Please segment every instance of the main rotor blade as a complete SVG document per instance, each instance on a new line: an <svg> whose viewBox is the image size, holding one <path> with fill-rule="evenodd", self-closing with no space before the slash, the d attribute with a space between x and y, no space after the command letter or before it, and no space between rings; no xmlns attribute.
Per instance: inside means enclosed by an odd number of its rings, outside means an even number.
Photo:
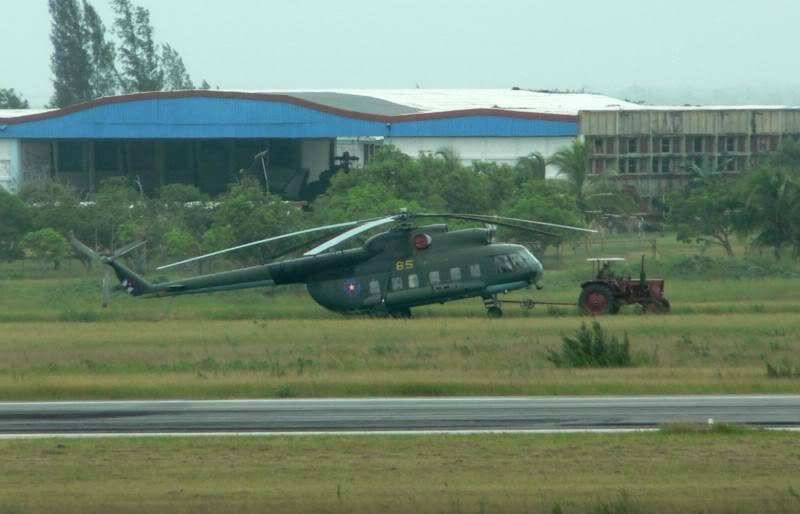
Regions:
<svg viewBox="0 0 800 514"><path fill-rule="evenodd" d="M597 233L597 230L545 222L492 215L470 214L452 214L448 213L430 214L425 213L423 214L415 214L411 216L424 217L450 217L458 219L472 219L478 221L484 221L490 223L495 223L500 224L497 220L504 220L512 222L525 223L564 229L593 233Z"/></svg>
<svg viewBox="0 0 800 514"><path fill-rule="evenodd" d="M120 248L113 252L111 256L112 259L116 259L123 256L128 253L129 253L147 243L143 239L142 241L138 241L130 243Z"/></svg>
<svg viewBox="0 0 800 514"><path fill-rule="evenodd" d="M98 261L102 259L102 256L96 252L72 235L70 237L70 241L72 245L77 251L91 259Z"/></svg>
<svg viewBox="0 0 800 514"><path fill-rule="evenodd" d="M250 247L300 235L325 230L329 230L357 225L371 220L359 220L334 224L306 229L294 232L247 243L187 259L158 267L157 269L161 270L207 258Z"/></svg>
<svg viewBox="0 0 800 514"><path fill-rule="evenodd" d="M318 254L349 239L369 230L382 225L396 221L403 215L395 215L375 220L369 221L347 231L346 231L322 244L311 249L303 254L305 256L313 256Z"/></svg>

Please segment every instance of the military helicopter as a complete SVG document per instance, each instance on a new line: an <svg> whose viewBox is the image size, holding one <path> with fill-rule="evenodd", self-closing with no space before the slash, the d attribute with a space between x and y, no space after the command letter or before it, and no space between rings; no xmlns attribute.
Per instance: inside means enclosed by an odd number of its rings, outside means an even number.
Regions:
<svg viewBox="0 0 800 514"><path fill-rule="evenodd" d="M496 295L538 285L544 271L541 263L525 246L494 241L496 225L558 237L537 227L593 232L589 229L522 219L486 215L439 213L411 213L402 211L393 215L315 227L247 243L159 267L164 269L254 246L320 232L325 234L305 246L316 244L300 256L256 266L153 284L119 262L120 252L110 255L101 255L73 237L72 242L76 249L87 256L111 267L127 292L136 297L161 297L303 283L314 300L330 310L345 314L366 314L374 316L410 317L412 307L480 296L490 317L501 317L503 313ZM445 223L416 226L414 221L431 218L464 220L482 223L484 227L449 231ZM391 224L397 225L371 237L360 247L335 251L337 246L368 231ZM298 250L296 246L276 258Z"/></svg>

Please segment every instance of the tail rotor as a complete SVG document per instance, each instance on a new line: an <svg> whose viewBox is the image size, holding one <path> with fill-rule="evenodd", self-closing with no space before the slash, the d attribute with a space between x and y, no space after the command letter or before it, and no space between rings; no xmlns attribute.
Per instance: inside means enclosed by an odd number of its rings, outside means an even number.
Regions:
<svg viewBox="0 0 800 514"><path fill-rule="evenodd" d="M97 263L111 266L114 261L146 244L146 241L139 241L133 242L122 247L111 253L100 253L92 249L82 242L73 236L71 236L70 241L74 248L80 253ZM107 267L104 272L102 280L101 293L101 307L106 308L109 302L111 293L111 277L112 267Z"/></svg>

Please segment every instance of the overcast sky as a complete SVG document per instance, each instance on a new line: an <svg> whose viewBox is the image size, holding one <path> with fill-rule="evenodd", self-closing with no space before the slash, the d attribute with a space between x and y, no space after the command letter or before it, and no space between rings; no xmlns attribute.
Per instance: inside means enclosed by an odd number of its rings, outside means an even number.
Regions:
<svg viewBox="0 0 800 514"><path fill-rule="evenodd" d="M728 95L727 101L744 103L800 101L800 68L797 64L799 4L796 0L669 0L571 0L409 0L397 1L311 0L133 0L150 10L157 41L170 43L181 54L194 82L204 80L223 89L267 90L277 88L504 88L510 87L587 89L612 94L646 97L651 101L695 101L705 94ZM3 17L0 48L0 88L14 87L35 106L43 106L52 94L50 67L50 20L46 0L0 0ZM109 29L114 19L109 0L91 0Z"/></svg>

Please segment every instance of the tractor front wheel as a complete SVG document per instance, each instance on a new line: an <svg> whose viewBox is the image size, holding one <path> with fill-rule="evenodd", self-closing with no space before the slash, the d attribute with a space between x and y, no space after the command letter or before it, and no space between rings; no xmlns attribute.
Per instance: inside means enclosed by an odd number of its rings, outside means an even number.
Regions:
<svg viewBox="0 0 800 514"><path fill-rule="evenodd" d="M579 308L584 314L593 315L615 314L619 312L620 307L611 289L603 284L589 284L583 288L578 301Z"/></svg>

